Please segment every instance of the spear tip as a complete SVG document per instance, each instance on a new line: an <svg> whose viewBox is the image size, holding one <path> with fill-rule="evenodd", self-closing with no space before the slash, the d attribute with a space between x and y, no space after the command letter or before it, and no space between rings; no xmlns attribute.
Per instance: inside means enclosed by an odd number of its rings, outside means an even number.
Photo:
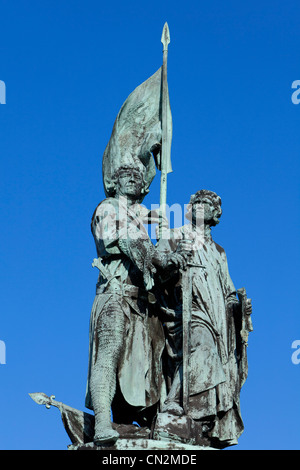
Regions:
<svg viewBox="0 0 300 470"><path fill-rule="evenodd" d="M164 25L162 34L161 41L164 47L164 49L167 48L167 47L170 42L170 34L169 29L167 21Z"/></svg>

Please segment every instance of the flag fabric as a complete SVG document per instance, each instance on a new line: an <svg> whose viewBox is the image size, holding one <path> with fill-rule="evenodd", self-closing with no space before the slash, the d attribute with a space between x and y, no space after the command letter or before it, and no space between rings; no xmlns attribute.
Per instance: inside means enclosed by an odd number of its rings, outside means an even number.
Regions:
<svg viewBox="0 0 300 470"><path fill-rule="evenodd" d="M140 169L143 173L145 182L145 193L147 193L156 173L156 167L160 170L161 165L159 149L162 139L162 67L147 80L137 87L128 97L122 106L115 121L110 139L103 154L102 168L104 189L107 197L112 196L113 186L113 177L115 172L124 165ZM172 119L170 105L168 95L168 110L169 134L168 138L169 146L167 154L167 161L165 166L168 173L172 171L170 156L170 150L172 135Z"/></svg>

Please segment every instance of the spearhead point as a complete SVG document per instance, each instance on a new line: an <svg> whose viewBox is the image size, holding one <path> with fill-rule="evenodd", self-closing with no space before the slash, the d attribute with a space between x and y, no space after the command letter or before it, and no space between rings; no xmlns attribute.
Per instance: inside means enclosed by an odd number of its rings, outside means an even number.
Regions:
<svg viewBox="0 0 300 470"><path fill-rule="evenodd" d="M164 47L164 49L167 49L168 45L170 42L170 34L169 29L167 21L164 25L162 34L161 41Z"/></svg>
<svg viewBox="0 0 300 470"><path fill-rule="evenodd" d="M37 404L44 405L48 405L50 401L50 397L43 393L29 393L29 395Z"/></svg>

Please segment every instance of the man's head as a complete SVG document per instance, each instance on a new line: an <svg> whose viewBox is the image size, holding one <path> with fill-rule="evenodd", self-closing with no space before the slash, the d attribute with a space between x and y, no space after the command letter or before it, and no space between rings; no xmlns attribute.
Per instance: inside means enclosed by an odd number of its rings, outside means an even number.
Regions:
<svg viewBox="0 0 300 470"><path fill-rule="evenodd" d="M143 174L139 168L135 168L130 166L121 166L115 173L113 177L114 188L115 190L115 195L119 196L119 195L127 197L129 199L136 201L143 199L144 193L145 183L144 179Z"/></svg>
<svg viewBox="0 0 300 470"><path fill-rule="evenodd" d="M215 192L203 189L198 191L192 195L188 207L188 211L186 215L187 218L197 225L197 222L204 219L204 223L213 226L217 225L222 214L221 203L221 199Z"/></svg>

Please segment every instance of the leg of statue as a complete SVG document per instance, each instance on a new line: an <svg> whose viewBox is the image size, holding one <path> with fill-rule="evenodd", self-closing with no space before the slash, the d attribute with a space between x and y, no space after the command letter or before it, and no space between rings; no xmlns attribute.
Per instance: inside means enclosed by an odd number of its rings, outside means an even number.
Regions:
<svg viewBox="0 0 300 470"><path fill-rule="evenodd" d="M183 415L184 411L181 405L182 401L182 363L177 369L172 383L171 388L164 403L162 408L162 412L167 412L179 416Z"/></svg>
<svg viewBox="0 0 300 470"><path fill-rule="evenodd" d="M93 408L95 415L95 430L94 441L96 445L101 445L107 442L115 441L119 436L118 432L112 428L111 415L111 405L116 389L116 378L118 362L123 345L124 335L125 318L120 306L117 302L113 302L105 306L99 317L97 328L97 357L91 372L91 393Z"/></svg>

